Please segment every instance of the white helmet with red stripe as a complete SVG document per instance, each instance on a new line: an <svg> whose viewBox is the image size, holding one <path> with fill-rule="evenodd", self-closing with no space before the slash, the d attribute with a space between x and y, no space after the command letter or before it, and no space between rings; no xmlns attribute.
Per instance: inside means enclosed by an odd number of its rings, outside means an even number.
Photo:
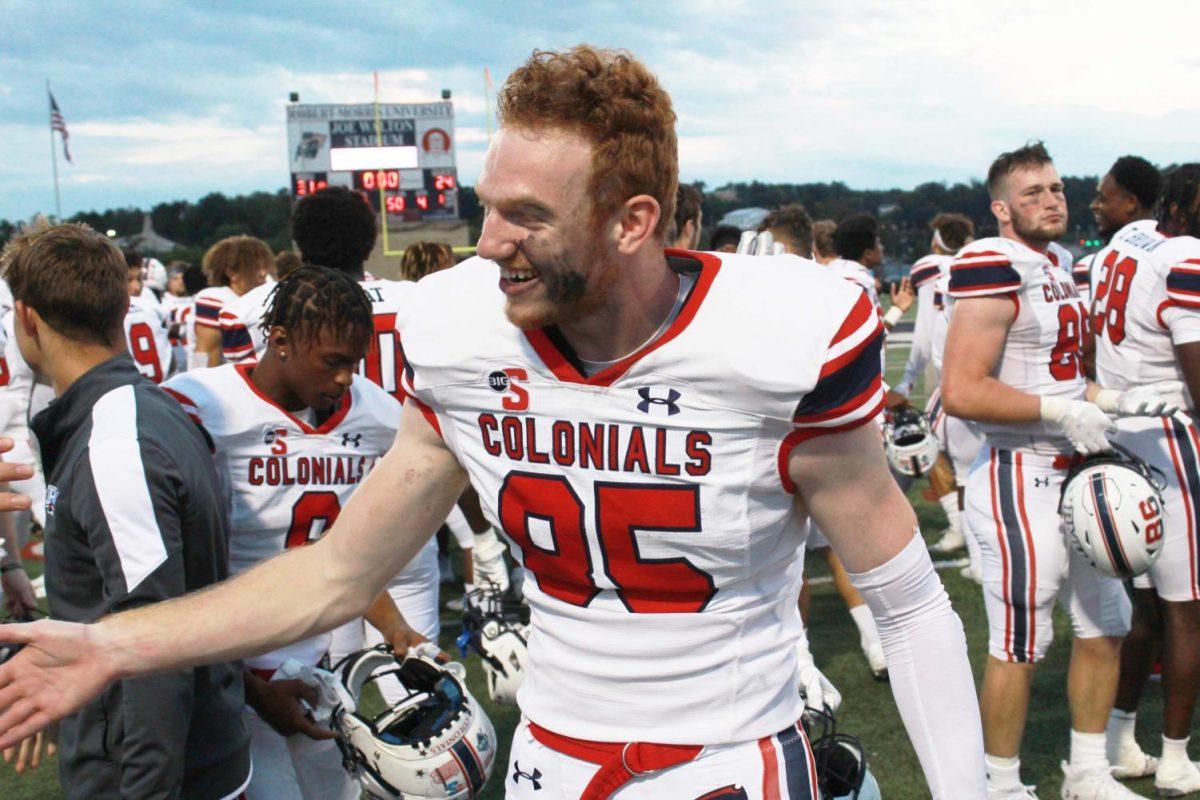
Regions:
<svg viewBox="0 0 1200 800"><path fill-rule="evenodd" d="M1064 483L1059 507L1068 541L1080 555L1102 573L1114 577L1126 579L1148 572L1161 551L1164 525L1162 492L1165 482L1161 474L1124 448L1118 447L1111 451L1095 455L1083 460L1070 471Z"/></svg>
<svg viewBox="0 0 1200 800"><path fill-rule="evenodd" d="M887 413L883 430L885 450L891 469L898 474L913 477L920 477L932 470L940 449L939 441L933 433L924 415L909 406L900 406Z"/></svg>
<svg viewBox="0 0 1200 800"><path fill-rule="evenodd" d="M466 687L464 667L457 662L444 665L425 655L410 655L401 661L384 645L350 655L336 667L341 705L334 711L333 726L346 768L373 798L431 798L461 800L477 796L492 771L496 753L496 739L492 723ZM361 705L363 687L386 675L395 675L408 695L375 714L368 714Z"/></svg>

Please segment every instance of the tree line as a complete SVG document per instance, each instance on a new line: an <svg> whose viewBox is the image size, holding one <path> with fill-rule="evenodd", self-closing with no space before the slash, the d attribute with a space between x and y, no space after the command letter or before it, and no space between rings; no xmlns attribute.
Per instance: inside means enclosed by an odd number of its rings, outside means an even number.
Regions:
<svg viewBox="0 0 1200 800"><path fill-rule="evenodd" d="M837 220L857 212L869 212L879 217L886 251L891 259L908 263L928 251L928 222L939 211L963 212L975 222L978 236L994 235L996 228L985 186L979 182L949 184L929 182L910 189L865 190L852 188L841 182L796 184L755 182L726 184L711 190L702 183L695 184L704 191L705 242L718 221L729 211L746 207L772 208L794 202L803 204L814 219L827 218ZM260 191L238 196L211 193L194 202L183 200L160 203L148 210L156 232L180 245L163 260L180 259L197 263L208 246L229 235L248 234L265 240L275 251L289 247L288 222L292 201L286 188L273 192ZM1088 209L1096 184L1096 177L1065 177L1070 223L1067 242L1095 237L1094 221ZM69 218L101 231L114 230L120 237L140 232L145 209L126 207L101 211L80 212ZM460 216L470 223L473 241L481 228L483 212L472 187L462 186L459 191ZM0 219L0 245L18 230L20 223Z"/></svg>

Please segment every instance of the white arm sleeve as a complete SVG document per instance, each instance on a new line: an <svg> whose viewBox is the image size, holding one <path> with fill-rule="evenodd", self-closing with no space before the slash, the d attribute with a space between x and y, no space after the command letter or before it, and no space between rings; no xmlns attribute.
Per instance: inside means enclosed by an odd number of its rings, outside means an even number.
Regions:
<svg viewBox="0 0 1200 800"><path fill-rule="evenodd" d="M920 762L934 800L986 800L983 738L979 709L963 628L933 567L923 540L918 535L890 561L868 572L849 576L874 613L885 655L895 701Z"/></svg>
<svg viewBox="0 0 1200 800"><path fill-rule="evenodd" d="M931 356L932 346L932 334L934 319L938 310L934 307L935 281L928 281L917 289L917 313L914 325L913 341L902 378L897 387L905 395L910 394L913 387L924 371Z"/></svg>

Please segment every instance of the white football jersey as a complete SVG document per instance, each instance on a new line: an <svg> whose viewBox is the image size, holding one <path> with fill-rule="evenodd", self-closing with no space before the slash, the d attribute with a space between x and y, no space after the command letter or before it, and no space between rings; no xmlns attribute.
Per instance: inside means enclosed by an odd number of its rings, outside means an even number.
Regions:
<svg viewBox="0 0 1200 800"><path fill-rule="evenodd" d="M1138 220L1122 228L1096 256L1092 273L1093 289L1092 327L1095 335L1097 382L1105 388L1123 390L1169 381L1185 381L1174 352L1174 346L1200 340L1200 240L1189 236L1168 237L1159 232L1155 220ZM1196 408L1184 385L1184 397L1190 410Z"/></svg>
<svg viewBox="0 0 1200 800"><path fill-rule="evenodd" d="M169 322L163 315L161 305L145 303L141 297L131 297L129 308L124 320L124 330L129 350L141 374L156 383L160 383L169 376L172 358L172 348L168 337Z"/></svg>
<svg viewBox="0 0 1200 800"><path fill-rule="evenodd" d="M933 300L936 310L930 333L930 356L939 384L942 373L946 340L954 302L953 297L949 295L950 275L949 267L953 262L953 257L949 257L950 263L947 268L933 283Z"/></svg>
<svg viewBox="0 0 1200 800"><path fill-rule="evenodd" d="M172 348L172 371L186 371L189 367L189 352L194 352L194 336L189 336L189 327L194 325L193 317L195 306L194 296L178 296L168 293L163 296L161 306L169 326L176 326L176 334L169 337ZM192 350L188 351L190 341Z"/></svg>
<svg viewBox="0 0 1200 800"><path fill-rule="evenodd" d="M2 326L4 345L0 355L0 434L11 437L18 443L27 441L30 437L28 422L38 412L44 408L55 396L52 387L38 381L37 377L20 352L14 333L14 314L10 307L3 315Z"/></svg>
<svg viewBox="0 0 1200 800"><path fill-rule="evenodd" d="M1088 311L1080 299L1071 273L1071 253L1053 242L1042 254L1013 239L994 237L975 241L958 252L950 270L949 295L957 299L987 296L1009 296L1017 306L1017 315L1010 328L993 377L1014 388L1033 395L1083 399L1087 388L1082 366L1082 341L1088 321ZM1020 425L979 424L979 429L997 446L1071 453L1071 443L1053 426L1039 422Z"/></svg>
<svg viewBox="0 0 1200 800"><path fill-rule="evenodd" d="M931 253L917 260L912 266L909 278L917 296L917 312L914 327L912 344L901 385L910 388L921 376L927 363L932 359L940 376L940 358L933 359L935 334L939 318L943 313L945 285L953 257Z"/></svg>
<svg viewBox="0 0 1200 800"><path fill-rule="evenodd" d="M320 537L334 522L348 499L393 441L401 410L398 402L369 382L356 376L338 409L318 427L278 406L252 384L249 374L254 365L224 365L214 368L188 371L171 379L163 387L180 402L186 412L201 426L211 440L217 467L228 492L231 526L229 548L231 574L237 574L289 548L303 546ZM323 634L266 655L246 660L250 667L274 670L290 657L314 666L329 648L329 634Z"/></svg>
<svg viewBox="0 0 1200 800"><path fill-rule="evenodd" d="M402 398L399 380L400 366L397 331L399 319L408 309L415 286L414 282L371 279L359 282L372 302L375 334L367 354L357 371L398 399ZM261 323L269 306L271 292L274 284L257 287L224 310L221 316L222 346L225 359L232 363L255 362L266 345L266 338Z"/></svg>
<svg viewBox="0 0 1200 800"><path fill-rule="evenodd" d="M864 290L877 310L882 314L882 310L876 285L875 276L870 270L859 262L840 258L835 258L824 266L842 277L855 283Z"/></svg>
<svg viewBox="0 0 1200 800"><path fill-rule="evenodd" d="M201 290L194 296L195 304L195 325L219 330L220 324L220 313L224 307L236 301L239 296L229 286L210 286Z"/></svg>
<svg viewBox="0 0 1200 800"><path fill-rule="evenodd" d="M509 539L514 555L531 574L524 587L532 610L528 676L518 695L523 714L549 730L590 740L704 744L746 741L793 724L800 714L795 650L803 525L798 525L786 466L790 449L805 438L869 423L882 407L880 366L882 327L870 299L858 287L812 261L789 255L770 258L668 251L672 268L695 276L695 284L666 332L636 352L588 377L554 329L522 331L506 320L497 264L478 258L421 280L402 334L405 387L468 472L487 516Z"/></svg>
<svg viewBox="0 0 1200 800"><path fill-rule="evenodd" d="M1092 266L1097 253L1082 255L1074 264L1072 270L1073 278L1081 298L1085 304L1090 306L1092 296L1091 289L1091 282Z"/></svg>

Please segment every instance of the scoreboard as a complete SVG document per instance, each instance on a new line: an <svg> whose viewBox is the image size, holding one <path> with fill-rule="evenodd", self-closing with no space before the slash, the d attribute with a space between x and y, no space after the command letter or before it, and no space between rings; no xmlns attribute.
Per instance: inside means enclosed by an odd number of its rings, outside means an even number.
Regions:
<svg viewBox="0 0 1200 800"><path fill-rule="evenodd" d="M457 218L458 207L453 106L449 101L425 103L387 104L289 104L286 108L291 192L294 201L327 186L343 186L359 191L386 222L410 222Z"/></svg>

